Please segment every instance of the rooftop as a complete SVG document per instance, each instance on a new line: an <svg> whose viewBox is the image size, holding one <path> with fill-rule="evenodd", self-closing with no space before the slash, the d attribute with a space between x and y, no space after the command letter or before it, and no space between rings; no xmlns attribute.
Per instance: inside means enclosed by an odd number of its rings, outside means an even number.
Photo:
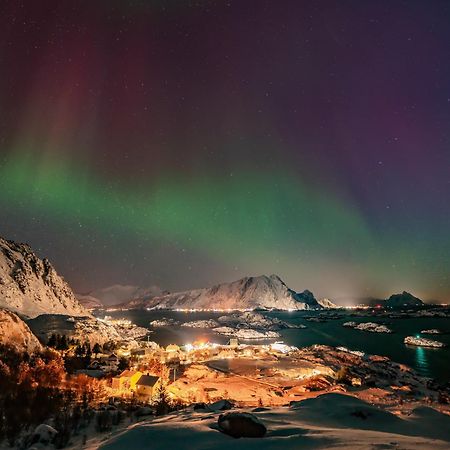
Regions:
<svg viewBox="0 0 450 450"><path fill-rule="evenodd" d="M120 377L129 377L133 376L136 372L137 371L131 370L127 370L129 369L125 370L120 374Z"/></svg>
<svg viewBox="0 0 450 450"><path fill-rule="evenodd" d="M137 382L136 385L143 386L149 386L153 387L157 382L159 379L159 377L155 376L146 375L142 375Z"/></svg>

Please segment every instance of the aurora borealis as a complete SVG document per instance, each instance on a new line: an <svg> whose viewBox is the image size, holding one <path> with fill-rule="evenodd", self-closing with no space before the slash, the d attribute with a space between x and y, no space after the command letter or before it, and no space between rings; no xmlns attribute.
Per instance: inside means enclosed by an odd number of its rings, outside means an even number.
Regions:
<svg viewBox="0 0 450 450"><path fill-rule="evenodd" d="M445 1L320 1L55 1L3 1L0 7L0 212L0 236L28 243L43 256L47 256L79 293L113 284L157 285L168 290L188 289L263 273L280 275L293 290L311 289L318 296L347 299L385 295L405 289L425 299L450 300L450 4Z"/></svg>

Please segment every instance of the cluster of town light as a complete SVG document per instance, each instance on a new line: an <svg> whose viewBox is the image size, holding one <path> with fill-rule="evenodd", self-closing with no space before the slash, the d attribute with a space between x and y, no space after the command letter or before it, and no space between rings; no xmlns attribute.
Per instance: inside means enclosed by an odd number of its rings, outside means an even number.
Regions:
<svg viewBox="0 0 450 450"><path fill-rule="evenodd" d="M206 349L211 348L216 348L221 347L221 344L216 343L212 343L205 341L200 340L192 343L185 343L183 347L186 352L190 352L190 351Z"/></svg>
<svg viewBox="0 0 450 450"><path fill-rule="evenodd" d="M242 309L230 308L226 309L212 308L177 308L179 309L174 309L174 311L179 312L187 312L191 313L202 312L217 312L222 313L241 312L249 312L254 310L252 309ZM147 308L148 311L152 310L151 308Z"/></svg>
<svg viewBox="0 0 450 450"><path fill-rule="evenodd" d="M106 315L103 319L97 319L100 320L102 322L113 325L125 326L130 326L132 325L132 321L127 319L122 318L118 319L114 319L110 316Z"/></svg>

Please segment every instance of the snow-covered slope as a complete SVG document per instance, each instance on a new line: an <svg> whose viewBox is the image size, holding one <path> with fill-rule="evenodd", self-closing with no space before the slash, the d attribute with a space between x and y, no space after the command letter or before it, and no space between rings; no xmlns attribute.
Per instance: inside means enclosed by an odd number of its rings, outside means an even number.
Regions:
<svg viewBox="0 0 450 450"><path fill-rule="evenodd" d="M264 276L248 277L229 283L223 283L207 289L201 289L169 294L148 299L144 298L130 303L129 307L142 307L166 309L253 309L258 308L288 310L319 309L321 307L314 298L306 300L292 290L276 275Z"/></svg>
<svg viewBox="0 0 450 450"><path fill-rule="evenodd" d="M90 315L78 302L68 284L60 277L47 259L40 260L27 244L20 244L0 238L0 307L10 310L24 316L35 317L41 314L65 314L77 316Z"/></svg>
<svg viewBox="0 0 450 450"><path fill-rule="evenodd" d="M88 295L78 296L81 297L96 299L101 304L105 306L111 306L141 298L149 298L161 295L163 291L157 286L151 286L147 288L144 288L132 285L126 285L116 284L114 285L92 291ZM81 302L84 299L80 298Z"/></svg>
<svg viewBox="0 0 450 450"><path fill-rule="evenodd" d="M59 315L41 315L38 317L27 321L30 328L43 342L47 342L52 334L59 334L76 339L82 342L88 341L93 345L96 343L103 344L110 341L121 342L126 341L131 345L137 339L143 337L149 333L148 329L131 324L112 322L98 319L91 317L80 317L75 319L71 316Z"/></svg>
<svg viewBox="0 0 450 450"><path fill-rule="evenodd" d="M20 351L32 352L41 350L42 347L37 338L26 324L15 314L9 311L0 308L0 343L9 345Z"/></svg>
<svg viewBox="0 0 450 450"><path fill-rule="evenodd" d="M327 298L323 298L316 301L324 308L335 309L335 308L339 308L337 305Z"/></svg>
<svg viewBox="0 0 450 450"><path fill-rule="evenodd" d="M85 448L90 449L99 448L107 450L132 449L137 450L151 448L155 450L164 450L169 448L206 450L210 449L221 450L227 449L257 450L268 449L272 450L317 449L407 449L448 449L450 441L450 417L431 408L423 407L415 409L409 417L399 416L347 395L337 394L326 394L317 397L293 403L291 407L277 408L261 408L243 411L250 413L267 428L267 434L261 438L245 438L235 439L219 431L217 424L219 416L224 412L195 411L191 408L167 415L146 420L128 427L125 431L117 433L106 440L103 436L89 440Z"/></svg>

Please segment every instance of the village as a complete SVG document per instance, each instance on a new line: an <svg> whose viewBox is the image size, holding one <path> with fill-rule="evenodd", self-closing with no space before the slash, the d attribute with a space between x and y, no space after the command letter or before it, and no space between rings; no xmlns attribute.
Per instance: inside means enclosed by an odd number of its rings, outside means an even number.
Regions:
<svg viewBox="0 0 450 450"><path fill-rule="evenodd" d="M276 363L280 367L280 359L286 358L297 349L278 342L269 345L254 345L240 344L237 338L231 338L226 345L201 341L197 341L180 346L172 343L163 348L153 341L140 341L138 346L129 347L125 344L119 345L114 352L107 354L98 352L86 368L79 369L74 373L83 374L97 379L102 383L110 398L132 399L143 404L153 404L164 389L171 401L183 404L191 404L197 402L209 402L229 398L246 405L259 404L264 397L268 404L280 404L284 402L280 386L272 385L264 380L268 375L267 369ZM299 380L322 374L332 375L332 371L326 368L318 369L309 365L297 373Z"/></svg>
<svg viewBox="0 0 450 450"><path fill-rule="evenodd" d="M442 400L437 389L429 384L429 380L419 377L407 367L380 356L368 355L341 347L337 348L320 345L298 349L280 342L262 345L241 343L237 338L231 337L225 345L200 340L182 345L170 344L165 347L149 340L116 343L114 351L104 351L110 346L96 346L91 350L92 355L86 367L79 368L72 373L97 379L110 401L130 402L144 406L152 406L159 402L162 396L173 405L209 404L225 400L242 407L267 406L281 406L329 392L344 392L385 406L401 404L404 411L413 406L417 401L427 397L431 403ZM71 357L66 352L65 361Z"/></svg>

